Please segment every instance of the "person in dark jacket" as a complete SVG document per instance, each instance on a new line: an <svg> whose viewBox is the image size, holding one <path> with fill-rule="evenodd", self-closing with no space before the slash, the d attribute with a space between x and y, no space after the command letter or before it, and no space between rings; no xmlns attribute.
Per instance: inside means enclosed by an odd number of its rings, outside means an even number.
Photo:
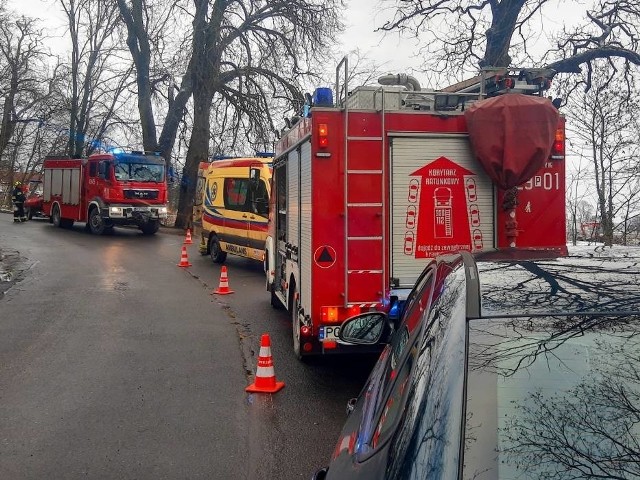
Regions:
<svg viewBox="0 0 640 480"><path fill-rule="evenodd" d="M14 222L23 222L27 220L24 209L24 204L26 197L22 187L22 183L18 181L14 183L14 188L12 194L12 198L14 214Z"/></svg>

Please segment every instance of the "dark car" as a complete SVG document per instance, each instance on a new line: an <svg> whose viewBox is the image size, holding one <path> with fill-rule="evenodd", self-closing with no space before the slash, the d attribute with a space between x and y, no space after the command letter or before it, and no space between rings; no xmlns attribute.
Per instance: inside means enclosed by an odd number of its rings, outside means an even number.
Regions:
<svg viewBox="0 0 640 480"><path fill-rule="evenodd" d="M430 479L527 479L640 478L640 257L575 257L549 258L548 252L513 250L474 254L464 253L445 256L427 266L408 298L397 327L382 313L361 314L346 321L341 327L340 339L354 343L387 343L358 399L348 402L349 414L328 467L316 472L313 479Z"/></svg>

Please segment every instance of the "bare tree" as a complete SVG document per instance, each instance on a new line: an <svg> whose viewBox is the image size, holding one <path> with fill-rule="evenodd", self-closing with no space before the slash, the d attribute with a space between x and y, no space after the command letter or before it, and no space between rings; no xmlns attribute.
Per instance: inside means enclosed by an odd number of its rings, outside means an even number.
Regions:
<svg viewBox="0 0 640 480"><path fill-rule="evenodd" d="M114 109L119 97L127 87L127 82L121 78L128 78L127 66L123 71L114 68L113 57L118 50L118 41L115 35L119 11L115 3L96 0L58 0L66 16L71 46L71 56L69 68L70 91L69 96L69 133L67 153L74 156L80 156L84 153L89 153L100 139L89 135L99 133L104 129L97 125L92 125L98 117L98 124L106 125L110 116L114 115Z"/></svg>
<svg viewBox="0 0 640 480"><path fill-rule="evenodd" d="M180 197L176 226L183 227L189 222L195 189L195 180L198 163L209 156L211 121L210 114L215 96L221 97L229 104L231 125L236 129L248 132L247 137L258 145L267 143L275 127L269 108L272 100L287 100L294 108L302 106L303 98L296 81L310 72L318 54L331 44L336 33L342 28L338 9L342 4L341 0L251 0L247 1L229 0L194 0L192 67L194 106L194 123L187 153L184 174L186 179Z"/></svg>
<svg viewBox="0 0 640 480"><path fill-rule="evenodd" d="M148 151L159 151L169 164L179 126L186 112L185 108L192 94L191 65L188 61L188 56L174 55L169 63L173 71L163 63L168 60L161 57L164 52L164 44L167 40L167 33L179 31L173 18L181 14L176 4L149 0L118 0L118 6L121 17L127 28L127 44L135 65L138 102L144 149ZM157 122L153 107L154 101L162 97L167 102L161 106L165 115L159 140L156 129ZM182 69L180 86L176 87L173 81L176 67ZM160 86L167 87L167 94L163 95Z"/></svg>
<svg viewBox="0 0 640 480"><path fill-rule="evenodd" d="M577 164L575 172L569 172L569 177L567 180L566 194L568 218L567 229L569 233L572 244L576 245L578 240L581 236L581 225L584 223L593 219L594 209L585 199L590 192L584 188L588 174L588 170L584 164L582 155Z"/></svg>
<svg viewBox="0 0 640 480"><path fill-rule="evenodd" d="M421 54L425 61L425 69L459 76L480 67L509 67L515 62L525 65L532 63L552 68L558 72L577 73L585 66L589 73L592 63L599 59L615 57L622 59L626 65L640 65L640 55L638 51L640 16L640 4L630 0L601 0L594 3L593 7L585 11L584 2L576 1L563 1L563 5L574 4L576 13L585 12L584 21L574 29L561 32L555 38L556 45L541 58L535 58L531 49L539 30L545 23L544 12L557 2L550 0L488 0L484 1L462 0L382 0L392 13L392 18L379 29L385 31L398 30L408 35L420 38L422 45ZM587 72L587 86L591 79Z"/></svg>
<svg viewBox="0 0 640 480"><path fill-rule="evenodd" d="M0 130L0 159L10 140L15 130L15 120L21 108L26 108L25 104L31 103L33 94L42 78L38 76L43 71L37 72L38 66L42 67L41 61L44 53L42 32L37 29L35 20L23 16L15 20L10 19L11 14L7 15L0 12L0 54L3 67L0 73L2 80L0 84L0 95L4 100Z"/></svg>
<svg viewBox="0 0 640 480"><path fill-rule="evenodd" d="M594 85L589 91L585 91L571 101L568 117L572 136L589 149L598 203L598 208L605 244L612 245L614 235L615 219L618 214L628 210L627 217L632 213L627 206L639 195L637 178L639 167L637 159L640 152L637 142L639 132L638 127L637 112L640 107L637 101L637 88L616 76L616 71L610 62L602 62L591 70L589 81ZM636 94L629 96L629 91Z"/></svg>

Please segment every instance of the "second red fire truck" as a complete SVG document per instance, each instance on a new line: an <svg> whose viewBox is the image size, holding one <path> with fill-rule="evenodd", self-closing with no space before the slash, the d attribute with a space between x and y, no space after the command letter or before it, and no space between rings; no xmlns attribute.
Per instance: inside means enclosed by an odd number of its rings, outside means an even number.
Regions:
<svg viewBox="0 0 640 480"><path fill-rule="evenodd" d="M387 75L378 80L383 85L347 88L348 68L345 58L336 70L335 103L332 89L316 89L312 104L278 141L274 160L269 233L266 245L265 272L272 305L286 307L292 318L293 348L297 356L350 351L357 347L341 343L336 336L344 319L371 309L389 310L394 303L405 298L430 257L459 249L473 251L514 245L566 251L565 229L564 120L550 100L541 96L549 87L552 70L484 71L476 78L438 92L421 89L417 80L407 75Z"/></svg>
<svg viewBox="0 0 640 480"><path fill-rule="evenodd" d="M88 230L98 235L110 232L116 226L136 226L146 235L152 235L158 231L161 220L167 217L167 184L164 159L158 155L134 151L93 154L87 158L47 157L44 161L43 210L53 224L60 227L70 227L76 222L85 222Z"/></svg>

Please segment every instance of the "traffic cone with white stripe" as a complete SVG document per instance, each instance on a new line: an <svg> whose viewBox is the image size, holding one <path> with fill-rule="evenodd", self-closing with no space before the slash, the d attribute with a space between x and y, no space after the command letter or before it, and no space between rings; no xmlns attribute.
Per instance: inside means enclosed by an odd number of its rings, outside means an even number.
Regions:
<svg viewBox="0 0 640 480"><path fill-rule="evenodd" d="M180 263L176 265L182 267L189 267L193 265L189 262L188 257L187 250L185 246L182 246L181 258Z"/></svg>
<svg viewBox="0 0 640 480"><path fill-rule="evenodd" d="M272 356L271 357L270 338L266 333L262 335L261 342L261 346L258 361L255 379L254 383L244 389L248 392L257 393L276 393L285 386L284 382L280 382L276 381Z"/></svg>
<svg viewBox="0 0 640 480"><path fill-rule="evenodd" d="M190 229L187 229L186 235L185 239L183 243L186 244L191 244L193 243L192 240Z"/></svg>
<svg viewBox="0 0 640 480"><path fill-rule="evenodd" d="M234 291L229 288L227 270L226 266L222 266L219 284L219 286L217 289L213 290L212 294L220 294L222 295L234 293Z"/></svg>

